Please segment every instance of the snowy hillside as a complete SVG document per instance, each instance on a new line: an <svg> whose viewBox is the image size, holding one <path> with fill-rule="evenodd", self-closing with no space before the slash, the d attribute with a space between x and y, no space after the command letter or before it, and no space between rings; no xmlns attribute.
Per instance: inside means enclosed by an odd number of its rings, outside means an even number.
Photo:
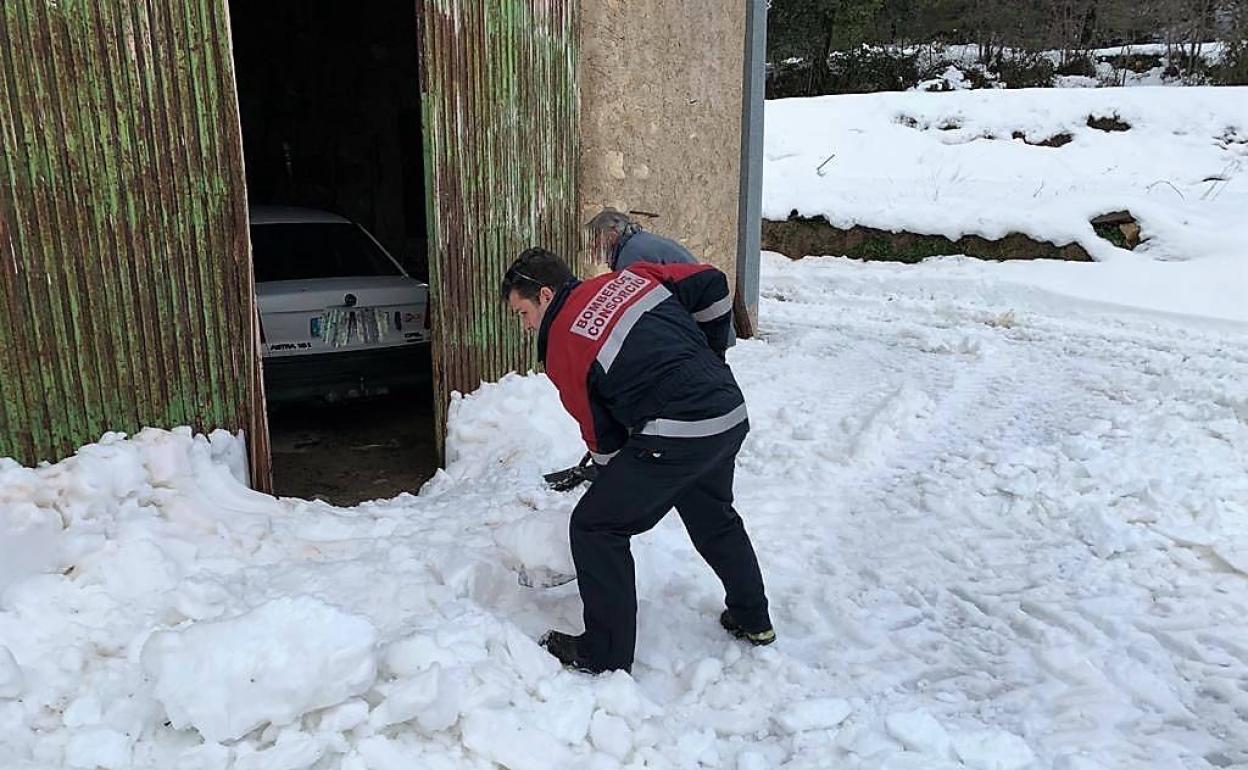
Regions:
<svg viewBox="0 0 1248 770"><path fill-rule="evenodd" d="M1014 232L1059 245L1077 242L1098 260L1211 260L1225 263L1210 269L1248 280L1248 88L1113 88L880 94L777 100L766 103L763 218L782 221L794 213L805 217L824 216L836 227L862 226L957 238L967 234L997 239ZM1130 255L1095 234L1090 218L1124 209L1139 219L1143 243ZM1126 130L1101 130L1088 124L1096 118L1107 119L1099 125Z"/></svg>
<svg viewBox="0 0 1248 770"><path fill-rule="evenodd" d="M1248 767L1248 344L1244 326L1176 319L1063 298L1001 277L991 266L948 260L911 267L764 256L761 339L741 341L729 358L747 394L753 428L740 461L736 491L768 582L779 643L756 650L726 637L715 621L723 596L672 516L636 542L641 629L635 673L593 677L563 671L533 641L548 627L580 628L575 585L543 590L519 586L516 572L567 571L566 519L577 497L544 489L538 473L575 462L583 449L546 378L512 376L454 404L450 465L419 493L348 509L251 493L239 483L241 446L228 436L147 431L127 441L113 436L58 465L28 470L0 460L0 761L6 770L79 768L213 770L407 770L411 768L805 768L1066 770Z"/></svg>
<svg viewBox="0 0 1248 770"><path fill-rule="evenodd" d="M1177 68L1183 64L1181 54L1171 60L1170 53L1183 54L1190 53L1186 47L1171 52L1165 44L1136 44L1090 50L1086 56L1095 75L1053 75L1053 86L1060 88L1090 88L1110 86L1136 87L1157 86L1186 86L1192 84L1181 77L1174 77ZM911 46L901 51L915 55L926 70L947 68L942 77L918 84L917 90L948 90L972 87L972 83L966 73L976 73L985 78L993 78L995 74L979 62L980 48L974 45L953 45L949 46ZM1218 42L1208 42L1199 45L1199 58L1209 65L1214 65L1222 59L1226 46ZM1063 52L1050 50L1039 53L1056 69L1064 64ZM1006 49L1001 55L1026 59L1028 52ZM1006 87L998 80L990 81L994 87Z"/></svg>

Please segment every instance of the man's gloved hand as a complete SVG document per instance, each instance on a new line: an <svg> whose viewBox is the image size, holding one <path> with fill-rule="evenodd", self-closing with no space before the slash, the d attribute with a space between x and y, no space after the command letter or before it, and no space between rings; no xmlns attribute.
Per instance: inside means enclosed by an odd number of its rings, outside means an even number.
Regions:
<svg viewBox="0 0 1248 770"><path fill-rule="evenodd" d="M585 482L593 482L596 477L598 469L592 462L591 457L587 452L579 465L566 469L546 474L543 477L547 484L556 491L568 491Z"/></svg>

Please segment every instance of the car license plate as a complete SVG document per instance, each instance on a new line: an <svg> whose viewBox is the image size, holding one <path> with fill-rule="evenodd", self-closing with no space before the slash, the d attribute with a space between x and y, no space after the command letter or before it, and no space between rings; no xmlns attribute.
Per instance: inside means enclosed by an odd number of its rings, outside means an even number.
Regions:
<svg viewBox="0 0 1248 770"><path fill-rule="evenodd" d="M336 307L325 309L318 319L313 320L310 330L313 336L321 339L323 343L332 347L342 347L348 345L371 345L379 342L393 330L391 313L378 311L371 307L361 307L347 308Z"/></svg>

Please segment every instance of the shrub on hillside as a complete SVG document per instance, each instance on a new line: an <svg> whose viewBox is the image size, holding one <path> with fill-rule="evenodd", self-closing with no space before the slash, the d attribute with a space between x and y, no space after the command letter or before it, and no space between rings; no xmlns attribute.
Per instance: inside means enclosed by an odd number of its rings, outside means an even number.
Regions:
<svg viewBox="0 0 1248 770"><path fill-rule="evenodd" d="M915 48L863 46L830 54L827 68L815 68L810 61L792 59L767 67L766 98L773 99L790 97L906 90L912 88L934 91L968 88L1052 88L1058 75L1096 78L1106 85L1124 85L1128 72L1147 72L1161 66L1163 81L1184 84L1248 85L1248 40L1227 43L1222 57L1214 61L1210 54L1192 55L1177 46L1168 54L1134 53L1094 56L1088 53L1071 55L1061 65L1054 64L1055 52L1036 52L1013 49L994 51L987 64L970 63L939 47ZM1107 72L1106 63L1114 68Z"/></svg>
<svg viewBox="0 0 1248 770"><path fill-rule="evenodd" d="M1125 54L1117 54L1100 57L1100 61L1107 63L1115 70L1124 70L1138 74L1146 73L1163 65L1163 58L1160 54L1129 53Z"/></svg>
<svg viewBox="0 0 1248 770"><path fill-rule="evenodd" d="M1073 55L1055 68L1056 75L1073 76L1096 77L1098 73L1096 63L1091 56L1085 54Z"/></svg>
<svg viewBox="0 0 1248 770"><path fill-rule="evenodd" d="M968 67L962 70L965 79L971 89L979 89L994 88L998 87L996 81L982 68L978 66Z"/></svg>
<svg viewBox="0 0 1248 770"><path fill-rule="evenodd" d="M1052 62L1041 54L1019 52L1011 55L999 57L989 64L989 69L997 75L998 80L1008 88L1014 89L1025 88L1038 88L1051 86L1055 73L1055 68Z"/></svg>
<svg viewBox="0 0 1248 770"><path fill-rule="evenodd" d="M830 62L828 88L828 93L863 93L906 90L925 78L926 73L920 73L917 55L863 47L849 51L834 54Z"/></svg>
<svg viewBox="0 0 1248 770"><path fill-rule="evenodd" d="M794 61L787 61L773 66L769 66L766 73L765 88L765 98L770 99L776 99L802 96L817 95L810 91L811 68L808 62Z"/></svg>
<svg viewBox="0 0 1248 770"><path fill-rule="evenodd" d="M907 90L920 82L938 76L948 65L946 61L921 62L918 53L863 46L852 50L835 52L830 56L826 71L820 72L808 62L793 62L783 63L771 69L767 75L766 98L778 98L832 94L865 93Z"/></svg>
<svg viewBox="0 0 1248 770"><path fill-rule="evenodd" d="M1219 85L1248 85L1248 40L1238 40L1227 43L1222 56L1210 69L1209 75L1212 82Z"/></svg>

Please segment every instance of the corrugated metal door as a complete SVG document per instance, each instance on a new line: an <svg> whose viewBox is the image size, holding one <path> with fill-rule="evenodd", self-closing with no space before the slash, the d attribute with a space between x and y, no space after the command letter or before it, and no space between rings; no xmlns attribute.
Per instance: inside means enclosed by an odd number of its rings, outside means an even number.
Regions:
<svg viewBox="0 0 1248 770"><path fill-rule="evenodd" d="M572 259L580 238L577 222L578 101L575 14L578 0L418 0L422 45L421 52L430 279L434 308L434 366L440 446L450 391L474 391L483 380L495 380L509 371L525 371L535 366L535 346L497 296L497 288L508 263L527 245L542 245Z"/></svg>
<svg viewBox="0 0 1248 770"><path fill-rule="evenodd" d="M266 486L268 456L254 327L255 316L237 106L224 0L111 0L107 2L6 0L0 6L0 341L0 454L28 462L57 459L110 430L133 432L143 426L247 429L255 481Z"/></svg>

